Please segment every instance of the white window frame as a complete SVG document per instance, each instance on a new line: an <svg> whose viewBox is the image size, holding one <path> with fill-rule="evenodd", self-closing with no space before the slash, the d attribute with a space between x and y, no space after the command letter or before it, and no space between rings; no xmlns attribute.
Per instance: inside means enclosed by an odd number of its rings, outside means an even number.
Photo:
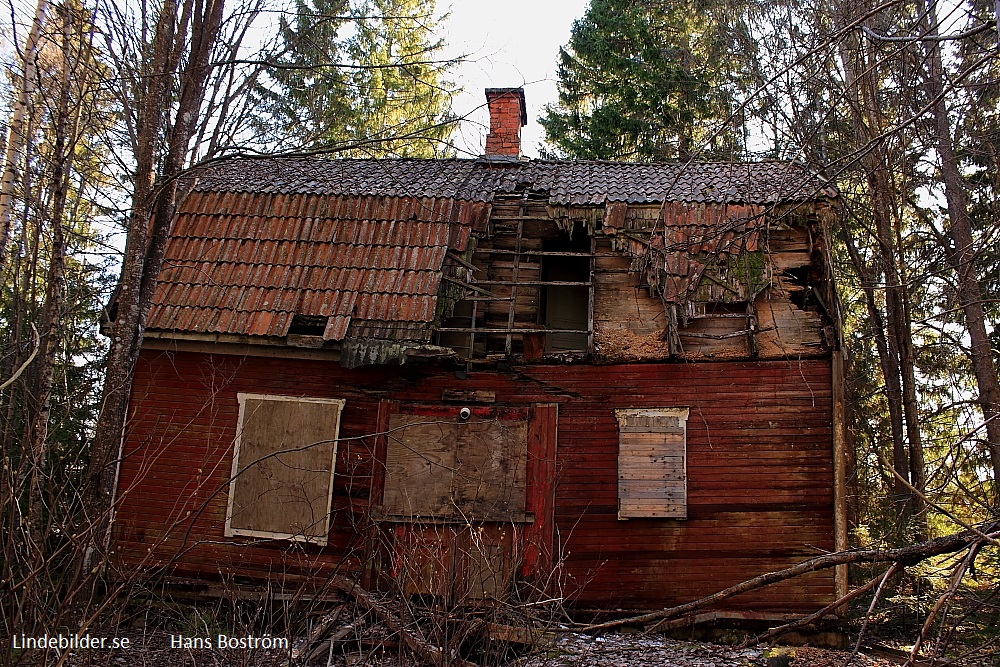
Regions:
<svg viewBox="0 0 1000 667"><path fill-rule="evenodd" d="M236 438L234 442L233 459L229 487L224 535L228 537L262 537L310 543L322 546L327 546L332 509L333 487L339 439L339 428L346 399L337 399L249 393L239 392L237 396L239 407ZM327 498L322 536L240 528L232 528L232 521L236 486L241 473L240 456L246 405L248 400L259 400L301 403L315 403L337 406L337 416L334 433Z"/></svg>

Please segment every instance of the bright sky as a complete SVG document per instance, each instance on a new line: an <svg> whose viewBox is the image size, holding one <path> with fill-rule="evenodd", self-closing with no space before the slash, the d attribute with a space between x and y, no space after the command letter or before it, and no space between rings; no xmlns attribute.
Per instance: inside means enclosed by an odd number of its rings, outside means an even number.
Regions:
<svg viewBox="0 0 1000 667"><path fill-rule="evenodd" d="M455 69L453 80L465 90L454 101L453 110L460 115L471 114L471 122L466 122L455 137L459 147L474 155L481 155L488 128L488 113L485 106L484 90L488 87L524 87L527 107L528 125L522 129L522 154L535 158L545 133L536 121L544 105L557 100L556 75L558 49L568 41L573 21L582 16L589 0L505 0L501 3L482 0L451 0L450 17L442 24L443 36L447 43L446 58L466 54L469 58ZM439 0L438 11L450 11L446 0Z"/></svg>
<svg viewBox="0 0 1000 667"><path fill-rule="evenodd" d="M556 72L558 49L568 42L573 21L583 15L590 0L505 0L501 2L486 0L437 0L437 12L450 14L441 25L441 35L446 43L445 58L467 57L453 72L452 80L465 90L454 99L453 110L460 116L470 115L470 121L463 124L455 138L460 150L476 156L481 154L488 129L488 113L485 107L484 89L488 87L524 87L527 106L528 125L522 130L522 154L536 158L544 133L536 120L545 104L556 101ZM14 0L15 13L19 20L18 39L23 41L25 24L29 22L38 0ZM0 20L0 50L7 51L11 49L8 20Z"/></svg>

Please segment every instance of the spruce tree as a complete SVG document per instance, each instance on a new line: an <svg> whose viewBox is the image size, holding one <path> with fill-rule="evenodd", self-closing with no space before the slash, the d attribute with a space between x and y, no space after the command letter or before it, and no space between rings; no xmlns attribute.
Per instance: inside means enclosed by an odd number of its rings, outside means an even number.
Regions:
<svg viewBox="0 0 1000 667"><path fill-rule="evenodd" d="M295 0L294 14L281 16L278 25L282 54L266 72L272 81L257 88L265 115L261 119L261 124L269 126L271 136L291 137L302 147L313 147L319 144L336 144L348 141L355 114L352 107L348 72L340 66L346 59L340 34L347 19L347 0Z"/></svg>
<svg viewBox="0 0 1000 667"><path fill-rule="evenodd" d="M269 73L275 85L262 89L273 127L289 130L305 149L335 151L338 155L375 156L435 157L450 153L446 140L451 131L450 99L454 90L444 78L454 62L439 59L444 42L433 35L438 23L433 0L298 0L295 18L282 20L280 28L284 55Z"/></svg>
<svg viewBox="0 0 1000 667"><path fill-rule="evenodd" d="M357 8L357 32L345 45L352 61L358 65L351 78L356 118L355 139L373 141L360 150L372 156L436 157L448 154L452 151L446 141L452 130L450 101L453 91L445 80L446 72L455 63L439 60L438 55L444 41L434 37L435 21L433 0L369 0Z"/></svg>
<svg viewBox="0 0 1000 667"><path fill-rule="evenodd" d="M731 157L744 145L742 128L729 122L737 107L740 78L737 54L746 54L751 42L730 9L708 6L695 1L656 2L593 0L584 16L574 23L569 44L560 50L558 104L548 105L541 120L551 149L543 153L552 157L647 161L685 158L697 152L700 156Z"/></svg>

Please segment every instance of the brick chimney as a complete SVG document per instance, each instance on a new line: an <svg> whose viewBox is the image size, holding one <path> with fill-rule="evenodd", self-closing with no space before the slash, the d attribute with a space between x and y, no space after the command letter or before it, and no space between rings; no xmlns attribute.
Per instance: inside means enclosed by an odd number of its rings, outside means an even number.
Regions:
<svg viewBox="0 0 1000 667"><path fill-rule="evenodd" d="M485 154L486 158L495 157L509 157L518 158L520 154L520 130L527 122L526 108L523 88L487 88L485 92L490 114L490 131L486 138Z"/></svg>

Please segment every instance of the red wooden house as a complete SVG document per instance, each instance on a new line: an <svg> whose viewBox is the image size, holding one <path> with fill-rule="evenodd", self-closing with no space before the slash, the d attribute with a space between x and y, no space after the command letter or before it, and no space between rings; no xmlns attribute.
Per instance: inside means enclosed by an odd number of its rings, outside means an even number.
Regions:
<svg viewBox="0 0 1000 667"><path fill-rule="evenodd" d="M491 133L482 159L416 160L265 159L224 161L196 175L176 214L134 382L119 474L114 550L125 563L196 577L240 577L320 584L330 574L360 577L368 584L462 600L497 597L544 586L583 607L647 608L682 602L845 544L838 400L838 329L826 239L836 214L836 191L798 164L780 162L659 164L523 160L518 155L525 108L521 89L490 89ZM732 607L798 612L828 603L843 583L832 573L819 573L729 601Z"/></svg>

